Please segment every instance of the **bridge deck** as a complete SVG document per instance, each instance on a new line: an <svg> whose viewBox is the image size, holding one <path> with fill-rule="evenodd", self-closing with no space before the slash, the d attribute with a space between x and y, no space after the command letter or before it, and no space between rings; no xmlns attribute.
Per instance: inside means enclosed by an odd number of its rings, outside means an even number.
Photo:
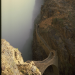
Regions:
<svg viewBox="0 0 75 75"><path fill-rule="evenodd" d="M42 61L34 61L35 65L37 66L41 73L42 74L43 74L45 70L46 70L48 66L53 65L55 65L58 69L58 60L57 51L53 50L49 47L45 41L39 34L38 29L38 25L36 25L36 34L38 42L40 43L45 50L46 54L47 52L48 57ZM55 68L53 68L56 75L59 75L58 72L55 71ZM53 73L52 72L52 74L53 74Z"/></svg>

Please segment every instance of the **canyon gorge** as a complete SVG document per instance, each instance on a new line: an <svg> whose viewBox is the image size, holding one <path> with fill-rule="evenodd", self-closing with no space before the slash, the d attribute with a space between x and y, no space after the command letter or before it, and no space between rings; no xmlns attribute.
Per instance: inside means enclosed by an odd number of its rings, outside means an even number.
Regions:
<svg viewBox="0 0 75 75"><path fill-rule="evenodd" d="M15 45L11 46L9 46L9 43L12 45L11 41L7 42L5 40L1 40L2 42L1 47L2 45L2 49L1 50L3 54L1 55L3 56L2 58L6 63L5 59L6 61L5 57L8 59L6 60L10 59L9 56L11 56L9 53L8 57L6 57L8 53L6 52L9 52L9 49L12 55L11 64L13 64L14 62L15 67L12 67L14 68L10 70L12 71L11 75L75 75L75 1L73 0L36 0L35 3L32 15L35 17L32 17L32 23L28 22L31 23L28 25L32 24L31 28L32 28L30 32L33 32L29 34L28 34L31 38L28 39L27 37L26 42L26 44L22 43L24 44L21 45L21 42L28 36L19 35L20 36L17 36L23 40L17 39L17 37L15 38L18 34L22 34L24 32L19 32L12 36L9 37L12 38L14 36L15 40L12 41L21 40L18 43L20 43L20 45ZM2 75L8 75L5 73L9 73L7 71L3 72L5 64L2 60ZM19 47L19 51L16 49L14 49L20 46L24 46L23 50L28 50L28 52L20 51L22 49L20 48ZM35 68L32 67L35 66L36 68L36 71L32 71L31 72L32 68L35 70ZM30 42L31 40L31 45L30 43L28 44L27 42ZM6 34L6 31L2 33ZM17 52L17 56L15 53L16 51ZM16 68L15 72L14 74L14 70ZM15 24L12 21L13 25ZM14 42L13 44L15 43L18 44L16 43L18 42ZM16 56L18 57L18 59L17 60ZM30 48L32 48L32 52L31 50ZM5 55L4 53L3 51L5 51ZM7 37L6 40L8 41ZM30 53L27 55L25 54ZM23 39L21 37L25 38ZM53 61L51 60L52 58L53 60ZM4 34L3 37L5 36ZM13 52L11 51L14 50ZM51 52L51 57L50 55ZM23 28L25 28L24 26ZM13 48L14 46L15 48ZM23 59L22 57L23 55ZM45 67L46 65L46 69ZM29 19L28 20L29 22ZM31 46L28 46L29 45ZM21 55L20 53L21 52ZM10 66L10 63L9 64Z"/></svg>

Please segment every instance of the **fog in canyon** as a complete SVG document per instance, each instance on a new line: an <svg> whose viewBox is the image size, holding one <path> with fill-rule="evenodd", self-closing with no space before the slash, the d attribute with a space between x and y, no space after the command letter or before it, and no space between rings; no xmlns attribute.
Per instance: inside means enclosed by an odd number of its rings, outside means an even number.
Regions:
<svg viewBox="0 0 75 75"><path fill-rule="evenodd" d="M10 43L10 45L12 45L14 47L19 49L22 54L24 61L31 60L32 58L32 45L33 35L34 25L34 21L37 16L40 12L41 8L41 4L42 5L44 1L42 0L2 0L1 3L1 38L4 39Z"/></svg>

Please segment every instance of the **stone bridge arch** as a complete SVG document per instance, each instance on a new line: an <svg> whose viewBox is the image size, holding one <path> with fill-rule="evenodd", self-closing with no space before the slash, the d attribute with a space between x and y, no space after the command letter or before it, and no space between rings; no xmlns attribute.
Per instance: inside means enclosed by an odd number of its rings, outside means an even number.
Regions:
<svg viewBox="0 0 75 75"><path fill-rule="evenodd" d="M51 75L49 74L54 75L59 75L59 72L58 67L52 64L53 65L48 66L45 70L42 75Z"/></svg>
<svg viewBox="0 0 75 75"><path fill-rule="evenodd" d="M40 36L38 28L38 24L36 24L36 36L39 43L45 51L48 56L47 58L42 61L34 61L35 65L37 66L41 73L43 75L44 71L51 65L53 69L53 72L56 74L54 75L59 75L59 73L57 72L59 72L57 68L58 68L58 58L57 51L54 50L50 48L42 37ZM52 73L51 75L53 75Z"/></svg>
<svg viewBox="0 0 75 75"><path fill-rule="evenodd" d="M45 59L42 61L34 61L35 65L37 66L41 73L43 75L44 71L51 65L52 65L53 71L55 74L55 75L59 75L58 71L57 67L58 69L58 59L57 52L55 51L51 51L53 52L50 52L49 56Z"/></svg>

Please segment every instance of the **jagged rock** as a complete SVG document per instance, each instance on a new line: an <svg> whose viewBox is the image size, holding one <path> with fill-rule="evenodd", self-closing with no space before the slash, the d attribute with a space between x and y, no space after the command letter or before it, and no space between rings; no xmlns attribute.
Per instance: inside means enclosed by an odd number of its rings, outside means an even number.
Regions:
<svg viewBox="0 0 75 75"><path fill-rule="evenodd" d="M18 64L23 64L24 62L23 57L22 59L21 52L16 48L15 48L8 43L5 39L1 39L2 51L2 53L5 53L6 52L11 55L11 56L17 65Z"/></svg>
<svg viewBox="0 0 75 75"><path fill-rule="evenodd" d="M41 75L41 73L37 67L35 65L33 61L29 62L30 63L24 62L24 61L21 55L21 52L16 48L15 48L9 44L10 43L5 40L6 39L1 39L1 75L30 75L28 74L35 75Z"/></svg>
<svg viewBox="0 0 75 75"><path fill-rule="evenodd" d="M33 61L32 61L28 63L24 62L26 63L19 65L17 65L20 72L20 74L25 75L23 74L30 75L28 74L35 75L41 75L41 73L37 67L35 65Z"/></svg>
<svg viewBox="0 0 75 75"><path fill-rule="evenodd" d="M16 64L17 63L17 59L16 61L14 61L15 57L14 52L15 49L18 50L15 48L13 48L5 39L1 39L1 61L2 75L4 74L7 75L20 75L19 71ZM19 61L20 61L20 60L19 59Z"/></svg>

